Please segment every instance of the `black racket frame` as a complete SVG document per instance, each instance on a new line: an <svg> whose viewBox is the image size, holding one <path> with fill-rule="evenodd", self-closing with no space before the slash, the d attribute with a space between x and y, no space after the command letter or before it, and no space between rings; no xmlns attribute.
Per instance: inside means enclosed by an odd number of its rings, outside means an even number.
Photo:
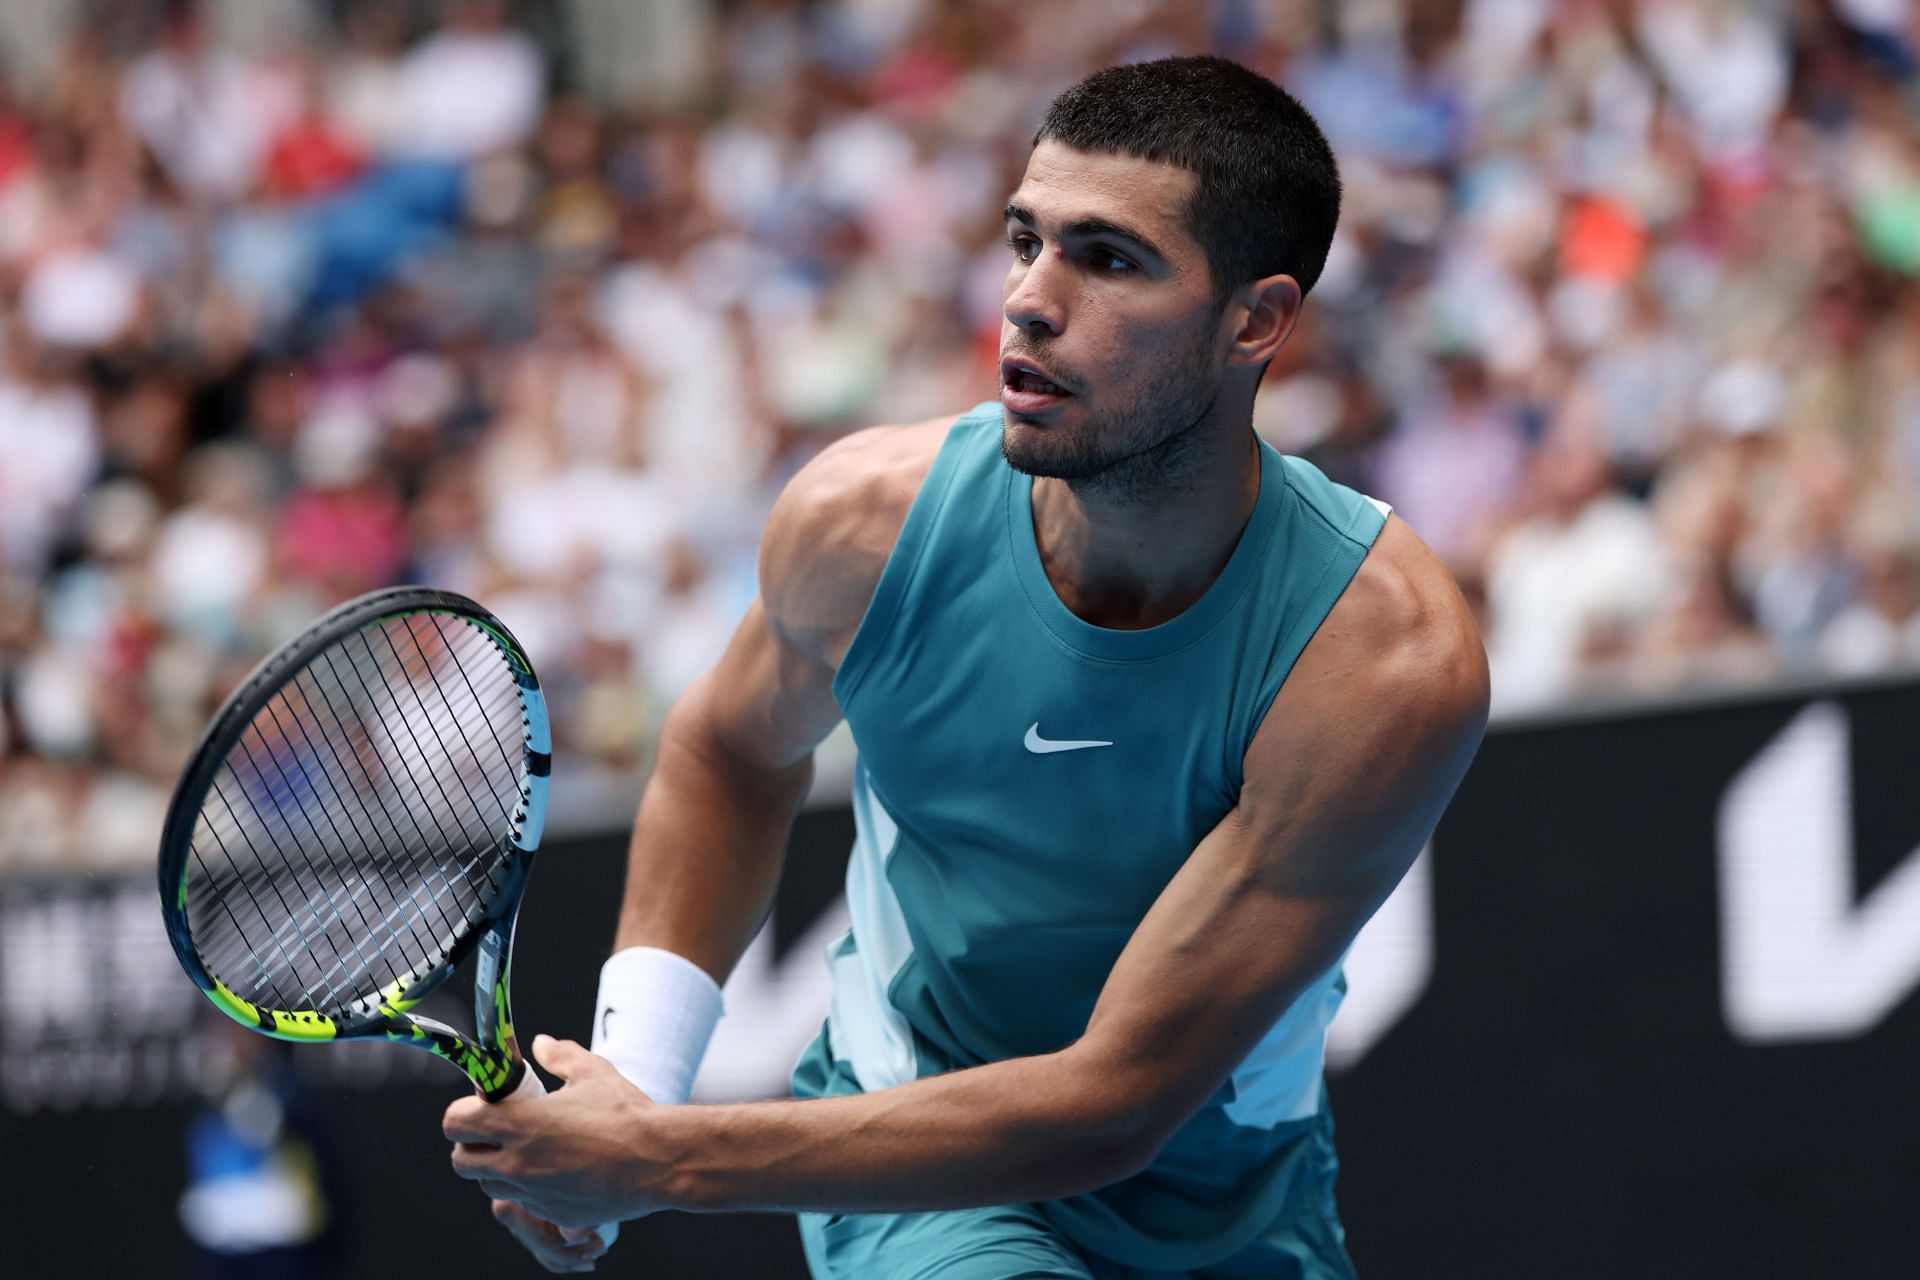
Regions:
<svg viewBox="0 0 1920 1280"><path fill-rule="evenodd" d="M159 893L169 940L185 972L216 1007L242 1025L276 1039L301 1043L380 1038L426 1050L458 1066L491 1102L515 1092L527 1070L514 1033L509 987L513 936L519 905L543 829L551 764L551 741L544 698L530 660L510 631L484 607L457 593L419 586L398 586L369 593L338 605L261 662L222 704L197 743L173 795L163 827L158 868ZM505 845L501 883L484 910L456 938L442 962L393 984L365 1009L340 1018L314 1009L275 1010L246 1001L207 970L192 939L188 918L192 840L203 804L221 766L251 722L292 677L337 641L383 619L421 613L449 615L475 623L500 650L513 674L522 710L522 755L518 801L500 838ZM474 1036L413 1011L418 1002L448 979L468 955L478 953L474 998Z"/></svg>

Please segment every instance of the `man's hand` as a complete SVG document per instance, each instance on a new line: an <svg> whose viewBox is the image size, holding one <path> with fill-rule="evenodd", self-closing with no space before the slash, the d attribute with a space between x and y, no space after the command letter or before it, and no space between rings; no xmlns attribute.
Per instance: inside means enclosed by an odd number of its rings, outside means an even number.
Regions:
<svg viewBox="0 0 1920 1280"><path fill-rule="evenodd" d="M495 1203L495 1213L549 1270L572 1270L605 1252L591 1232L596 1226L642 1216L669 1206L655 1189L670 1169L668 1163L645 1149L648 1113L661 1110L606 1062L578 1044L540 1035L532 1042L534 1060L564 1082L561 1088L544 1097L491 1104L470 1096L448 1106L442 1130L455 1145L451 1160L456 1174L476 1183Z"/></svg>
<svg viewBox="0 0 1920 1280"><path fill-rule="evenodd" d="M511 1201L495 1199L491 1204L494 1215L546 1270L556 1273L588 1272L594 1270L594 1263L608 1251L617 1233L617 1226L609 1226L604 1237L596 1231L566 1232L535 1216Z"/></svg>

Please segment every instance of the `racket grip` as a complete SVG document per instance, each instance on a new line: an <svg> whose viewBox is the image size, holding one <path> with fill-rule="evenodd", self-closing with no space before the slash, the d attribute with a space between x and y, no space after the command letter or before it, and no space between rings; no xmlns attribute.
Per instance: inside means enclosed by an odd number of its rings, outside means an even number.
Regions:
<svg viewBox="0 0 1920 1280"><path fill-rule="evenodd" d="M515 1069L519 1074L519 1079L502 1095L493 1101L522 1100L535 1098L546 1095L547 1091L537 1072L523 1058L515 1063Z"/></svg>
<svg viewBox="0 0 1920 1280"><path fill-rule="evenodd" d="M544 1096L547 1091L537 1072L523 1059L516 1064L522 1078L496 1101L527 1100ZM619 1222L611 1222L583 1231L563 1231L569 1238L570 1243L577 1244L583 1243L596 1236L603 1249L611 1246L618 1237Z"/></svg>

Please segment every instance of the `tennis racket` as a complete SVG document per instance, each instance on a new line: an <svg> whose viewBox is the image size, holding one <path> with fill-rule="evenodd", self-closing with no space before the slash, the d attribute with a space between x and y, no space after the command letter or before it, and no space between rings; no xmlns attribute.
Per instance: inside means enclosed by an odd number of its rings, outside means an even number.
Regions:
<svg viewBox="0 0 1920 1280"><path fill-rule="evenodd" d="M157 874L169 939L185 971L217 1007L243 1025L278 1039L299 1042L380 1039L424 1049L458 1066L489 1101L545 1092L516 1042L508 990L515 919L544 822L552 750L547 712L530 660L506 627L480 606L456 593L402 586L361 596L329 612L259 665L220 708L201 738L174 793L163 831ZM426 1016L416 1006L476 951L472 1034Z"/></svg>

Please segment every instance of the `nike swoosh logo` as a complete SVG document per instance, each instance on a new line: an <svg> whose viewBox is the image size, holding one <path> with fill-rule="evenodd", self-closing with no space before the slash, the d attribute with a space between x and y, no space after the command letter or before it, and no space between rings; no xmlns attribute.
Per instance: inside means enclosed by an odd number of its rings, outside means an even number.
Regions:
<svg viewBox="0 0 1920 1280"><path fill-rule="evenodd" d="M1031 753L1042 754L1102 747L1114 745L1111 741L1081 740L1047 740L1039 735L1037 721L1027 730L1024 740L1025 747Z"/></svg>

